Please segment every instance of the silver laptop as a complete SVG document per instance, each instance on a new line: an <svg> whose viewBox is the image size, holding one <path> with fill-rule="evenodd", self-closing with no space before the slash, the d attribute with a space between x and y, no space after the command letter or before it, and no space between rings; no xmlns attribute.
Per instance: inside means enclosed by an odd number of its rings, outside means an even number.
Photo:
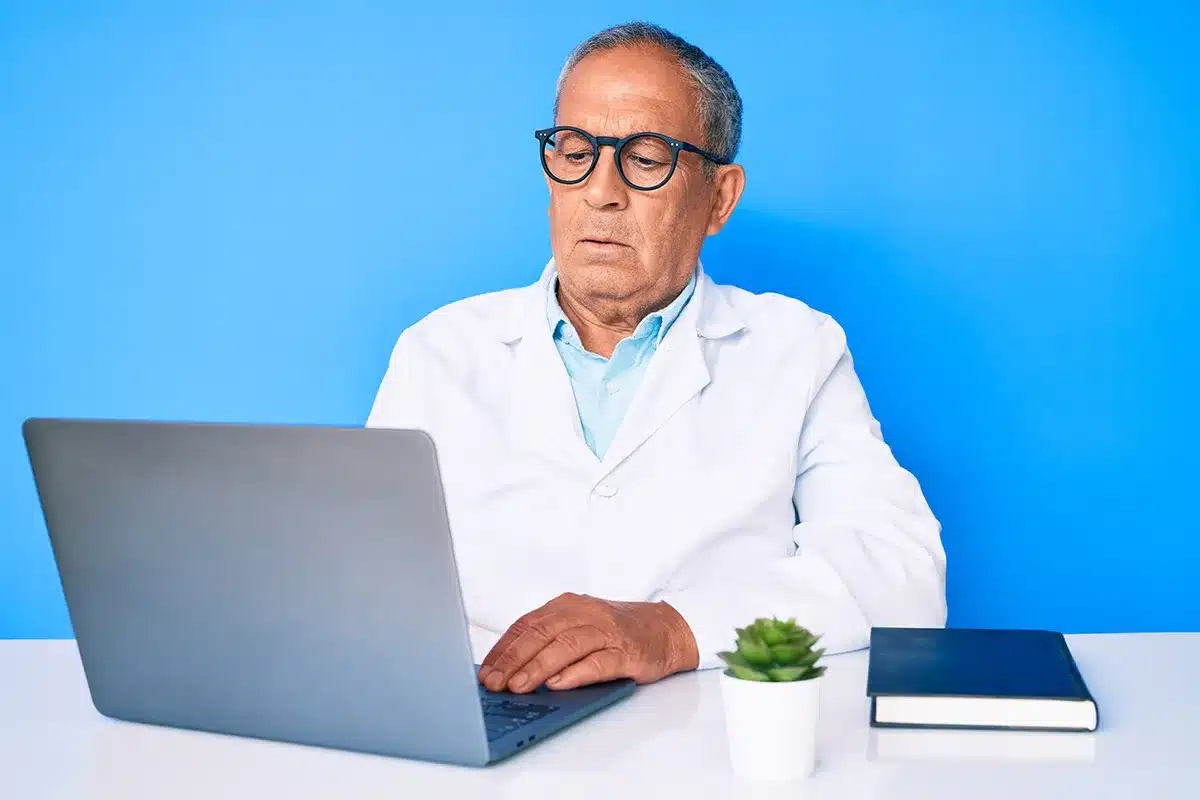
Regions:
<svg viewBox="0 0 1200 800"><path fill-rule="evenodd" d="M92 700L100 714L123 720L396 756L479 766L500 760L634 692L633 682L623 680L565 692L489 693L477 681L434 444L422 431L325 427L32 419L22 429Z"/></svg>

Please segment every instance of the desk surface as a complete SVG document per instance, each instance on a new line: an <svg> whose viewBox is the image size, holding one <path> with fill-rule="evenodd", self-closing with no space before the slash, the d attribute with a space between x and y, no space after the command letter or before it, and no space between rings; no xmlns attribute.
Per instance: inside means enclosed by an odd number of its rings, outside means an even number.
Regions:
<svg viewBox="0 0 1200 800"><path fill-rule="evenodd" d="M765 787L730 775L717 672L687 673L638 690L633 697L493 768L470 769L119 722L102 717L92 708L73 641L0 641L0 795L16 798L314 798L318 797L459 798L709 798L920 798L1005 798L1190 798L1200 792L1200 634L1072 635L1070 645L1101 710L1101 730L1094 734L876 730L867 726L866 652L832 657L823 693L816 774L805 782Z"/></svg>

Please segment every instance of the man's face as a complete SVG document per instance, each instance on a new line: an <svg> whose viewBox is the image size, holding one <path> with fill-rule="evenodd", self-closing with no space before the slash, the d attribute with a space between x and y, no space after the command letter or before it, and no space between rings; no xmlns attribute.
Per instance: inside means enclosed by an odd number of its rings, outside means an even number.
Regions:
<svg viewBox="0 0 1200 800"><path fill-rule="evenodd" d="M602 147L592 174L581 184L565 185L549 179L551 243L563 288L601 313L610 305L614 316L623 316L633 308L642 313L662 304L686 284L706 235L718 231L733 207L723 200L722 175L710 180L704 175L702 156L681 151L675 172L665 186L651 191L638 191L625 184L617 171L611 147ZM673 59L659 49L624 48L590 55L573 68L562 88L556 124L578 127L596 136L623 137L636 132L658 132L705 148L706 143L696 106L696 93Z"/></svg>

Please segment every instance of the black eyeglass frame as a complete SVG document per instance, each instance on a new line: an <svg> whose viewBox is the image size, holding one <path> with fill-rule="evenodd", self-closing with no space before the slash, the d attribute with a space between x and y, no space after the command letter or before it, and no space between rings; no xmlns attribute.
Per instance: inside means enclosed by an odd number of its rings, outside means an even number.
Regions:
<svg viewBox="0 0 1200 800"><path fill-rule="evenodd" d="M709 161L719 165L727 165L733 162L691 144L657 132L639 132L620 138L605 136L595 136L584 130L571 126L557 126L535 131L535 136L539 142L539 158L548 177L561 184L570 185L578 184L586 180L594 170L600 156L600 146L613 146L613 158L619 175L628 186L639 191L652 191L665 185L672 177L677 167L679 152L685 151L697 154ZM621 165L619 155L624 145L631 140L643 137L651 137L659 139L668 145L672 154L671 166L663 180L654 186L644 187L636 185L627 178ZM592 143L594 156L590 165L581 177L573 180L564 180L554 175L546 162L546 146L551 137L560 131L570 131L582 135Z"/></svg>

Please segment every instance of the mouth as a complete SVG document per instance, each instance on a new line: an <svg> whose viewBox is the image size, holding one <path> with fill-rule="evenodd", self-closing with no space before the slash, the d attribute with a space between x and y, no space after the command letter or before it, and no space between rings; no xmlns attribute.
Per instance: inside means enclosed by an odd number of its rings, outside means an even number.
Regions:
<svg viewBox="0 0 1200 800"><path fill-rule="evenodd" d="M615 249L629 247L623 243L612 240L601 238L586 238L579 240L579 244L598 249Z"/></svg>

